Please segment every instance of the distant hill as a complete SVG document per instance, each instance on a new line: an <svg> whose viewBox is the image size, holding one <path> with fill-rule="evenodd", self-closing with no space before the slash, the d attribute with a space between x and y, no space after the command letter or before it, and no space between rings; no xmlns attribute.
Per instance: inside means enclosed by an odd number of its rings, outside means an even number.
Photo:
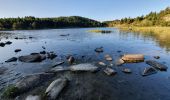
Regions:
<svg viewBox="0 0 170 100"><path fill-rule="evenodd" d="M0 30L9 30L13 29L11 30L24 29L35 29L52 28L66 28L83 27L99 27L104 25L102 23L91 19L78 16L63 17L51 18L36 18L32 16L25 16L27 17L19 18L21 17L15 18L0 18Z"/></svg>
<svg viewBox="0 0 170 100"><path fill-rule="evenodd" d="M134 26L170 26L170 7L167 7L166 9L159 12L160 13L152 12L145 16L141 16L134 18L124 18L120 20L117 20L103 22L108 26L112 26L123 25L128 26L126 25L131 26L131 25Z"/></svg>

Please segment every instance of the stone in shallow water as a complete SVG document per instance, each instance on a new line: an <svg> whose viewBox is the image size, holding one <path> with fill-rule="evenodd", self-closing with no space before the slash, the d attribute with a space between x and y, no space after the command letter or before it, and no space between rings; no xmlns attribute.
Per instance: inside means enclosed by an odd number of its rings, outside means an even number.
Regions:
<svg viewBox="0 0 170 100"><path fill-rule="evenodd" d="M13 62L17 61L18 58L14 57L11 58L4 62Z"/></svg>
<svg viewBox="0 0 170 100"><path fill-rule="evenodd" d="M114 63L118 66L120 66L125 63L122 59L119 59Z"/></svg>
<svg viewBox="0 0 170 100"><path fill-rule="evenodd" d="M110 68L106 68L104 71L104 73L106 73L108 75L115 75L117 73L114 69Z"/></svg>
<svg viewBox="0 0 170 100"><path fill-rule="evenodd" d="M68 82L68 80L67 79L63 79L59 78L61 79L57 79L51 83L48 87L45 92L47 96L48 100L55 100L63 89L64 89L64 86L65 88Z"/></svg>
<svg viewBox="0 0 170 100"><path fill-rule="evenodd" d="M100 53L104 52L103 47L99 47L101 48L97 48L96 47L95 52Z"/></svg>
<svg viewBox="0 0 170 100"><path fill-rule="evenodd" d="M103 67L107 66L104 62L99 62L97 63L101 66L105 66Z"/></svg>
<svg viewBox="0 0 170 100"><path fill-rule="evenodd" d="M146 67L142 73L143 76L146 76L157 73L156 69L155 69L152 67Z"/></svg>
<svg viewBox="0 0 170 100"><path fill-rule="evenodd" d="M155 59L160 59L160 56L154 56Z"/></svg>
<svg viewBox="0 0 170 100"><path fill-rule="evenodd" d="M69 56L68 55L67 60L69 64L73 64L75 62L75 58L73 56Z"/></svg>
<svg viewBox="0 0 170 100"><path fill-rule="evenodd" d="M0 47L4 47L5 45L5 43L1 42L0 45Z"/></svg>
<svg viewBox="0 0 170 100"><path fill-rule="evenodd" d="M59 72L68 71L70 69L67 67L62 66L58 66L56 67L55 67L49 70L48 72L51 73L55 73Z"/></svg>
<svg viewBox="0 0 170 100"><path fill-rule="evenodd" d="M148 60L147 62L146 60L146 64L147 64L162 71L165 71L169 68L167 66L156 61L152 60Z"/></svg>
<svg viewBox="0 0 170 100"><path fill-rule="evenodd" d="M41 54L34 54L30 55L22 56L19 57L19 61L24 62L28 62L26 63L33 62L40 62L46 59L46 56Z"/></svg>
<svg viewBox="0 0 170 100"><path fill-rule="evenodd" d="M113 60L111 56L107 54L106 56L105 54L105 59L108 61L112 61Z"/></svg>
<svg viewBox="0 0 170 100"><path fill-rule="evenodd" d="M40 97L41 96L35 95L36 96L30 95L28 96L27 96L25 100L41 100Z"/></svg>
<svg viewBox="0 0 170 100"><path fill-rule="evenodd" d="M21 49L17 49L13 52L17 52L16 53L21 51Z"/></svg>
<svg viewBox="0 0 170 100"><path fill-rule="evenodd" d="M9 45L13 43L10 41L5 42L6 45Z"/></svg>
<svg viewBox="0 0 170 100"><path fill-rule="evenodd" d="M122 60L126 63L131 63L144 62L144 55L142 54L126 54L128 55L124 55L122 58Z"/></svg>
<svg viewBox="0 0 170 100"><path fill-rule="evenodd" d="M132 73L131 69L127 68L124 68L122 71L125 73Z"/></svg>
<svg viewBox="0 0 170 100"><path fill-rule="evenodd" d="M83 64L80 64L71 66L69 69L72 71L76 72L80 72L85 71L94 72L98 70L98 67L95 66L91 64L87 63Z"/></svg>

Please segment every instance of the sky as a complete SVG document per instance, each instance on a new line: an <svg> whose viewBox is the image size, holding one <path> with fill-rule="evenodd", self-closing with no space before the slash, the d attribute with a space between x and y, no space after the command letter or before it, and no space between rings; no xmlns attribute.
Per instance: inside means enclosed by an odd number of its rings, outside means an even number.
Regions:
<svg viewBox="0 0 170 100"><path fill-rule="evenodd" d="M134 17L148 14L149 12L154 11L159 12L159 11L164 9L169 6L170 6L170 0L0 0L0 16L1 18L8 17L22 17L26 16L45 17L50 17L69 16L81 16L91 18L99 21L103 21L119 19L126 17Z"/></svg>

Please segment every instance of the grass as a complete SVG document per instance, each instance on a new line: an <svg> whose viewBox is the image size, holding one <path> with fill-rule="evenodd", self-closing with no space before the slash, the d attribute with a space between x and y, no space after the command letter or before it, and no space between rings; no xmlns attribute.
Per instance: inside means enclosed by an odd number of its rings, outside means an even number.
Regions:
<svg viewBox="0 0 170 100"><path fill-rule="evenodd" d="M111 33L113 31L105 30L90 30L87 32L98 33Z"/></svg>

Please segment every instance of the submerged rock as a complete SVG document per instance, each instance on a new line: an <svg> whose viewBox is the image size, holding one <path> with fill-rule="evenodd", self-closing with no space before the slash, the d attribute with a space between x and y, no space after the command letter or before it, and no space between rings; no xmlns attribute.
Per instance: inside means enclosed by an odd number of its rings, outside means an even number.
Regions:
<svg viewBox="0 0 170 100"><path fill-rule="evenodd" d="M111 75L115 75L117 73L114 69L110 68L106 68L104 71L104 73L105 73L110 76Z"/></svg>
<svg viewBox="0 0 170 100"><path fill-rule="evenodd" d="M147 62L146 60L146 64L147 64L162 71L165 71L169 68L167 66L156 61L152 60L148 60Z"/></svg>
<svg viewBox="0 0 170 100"><path fill-rule="evenodd" d="M100 53L104 52L103 47L99 47L101 48L97 48L96 47L95 52Z"/></svg>
<svg viewBox="0 0 170 100"><path fill-rule="evenodd" d="M41 51L40 54L46 54L46 51Z"/></svg>
<svg viewBox="0 0 170 100"><path fill-rule="evenodd" d="M155 59L160 59L160 56L154 56Z"/></svg>
<svg viewBox="0 0 170 100"><path fill-rule="evenodd" d="M68 80L66 79L58 79L54 81L48 86L48 87L45 92L47 96L48 100L56 100L56 99L60 93L64 88L64 86L65 88L68 82Z"/></svg>
<svg viewBox="0 0 170 100"><path fill-rule="evenodd" d="M142 73L143 76L146 76L157 73L156 69L155 69L152 67L146 67Z"/></svg>
<svg viewBox="0 0 170 100"><path fill-rule="evenodd" d="M19 61L24 62L28 62L26 63L33 62L40 62L46 59L46 56L44 55L38 54L34 54L32 55L20 56L19 59Z"/></svg>
<svg viewBox="0 0 170 100"><path fill-rule="evenodd" d="M122 72L127 73L132 73L131 69L127 68L124 68L122 71Z"/></svg>
<svg viewBox="0 0 170 100"><path fill-rule="evenodd" d="M97 63L101 66L105 66L103 67L107 66L104 62L99 62Z"/></svg>
<svg viewBox="0 0 170 100"><path fill-rule="evenodd" d="M10 41L5 42L6 45L9 45L13 43Z"/></svg>
<svg viewBox="0 0 170 100"><path fill-rule="evenodd" d="M54 53L52 52L48 53L50 52L47 53L47 58L52 60L58 56Z"/></svg>
<svg viewBox="0 0 170 100"><path fill-rule="evenodd" d="M33 88L37 86L46 80L52 77L53 77L54 74L48 73L39 73L41 74L37 74L29 75L24 77L14 85L7 88L3 94L3 96L8 97L15 97L23 93L28 91Z"/></svg>
<svg viewBox="0 0 170 100"><path fill-rule="evenodd" d="M91 64L87 63L83 64L74 65L69 68L71 71L78 72L85 71L94 72L98 70L98 67L95 66Z"/></svg>
<svg viewBox="0 0 170 100"><path fill-rule="evenodd" d="M8 70L6 67L0 67L0 76L2 73L3 75L5 71Z"/></svg>
<svg viewBox="0 0 170 100"><path fill-rule="evenodd" d="M107 54L106 56L105 54L105 59L108 61L112 61L113 60L111 56Z"/></svg>
<svg viewBox="0 0 170 100"><path fill-rule="evenodd" d="M21 49L17 49L13 52L17 52L16 53L21 51Z"/></svg>
<svg viewBox="0 0 170 100"><path fill-rule="evenodd" d="M59 36L69 36L71 34L62 34Z"/></svg>
<svg viewBox="0 0 170 100"><path fill-rule="evenodd" d="M18 58L14 57L11 58L4 62L14 62L18 60Z"/></svg>
<svg viewBox="0 0 170 100"><path fill-rule="evenodd" d="M25 100L41 100L40 97L41 96L35 95L36 96L30 95L28 96L27 96Z"/></svg>
<svg viewBox="0 0 170 100"><path fill-rule="evenodd" d="M124 55L122 58L122 60L126 63L131 63L144 62L144 55L142 54L126 54L128 55Z"/></svg>

